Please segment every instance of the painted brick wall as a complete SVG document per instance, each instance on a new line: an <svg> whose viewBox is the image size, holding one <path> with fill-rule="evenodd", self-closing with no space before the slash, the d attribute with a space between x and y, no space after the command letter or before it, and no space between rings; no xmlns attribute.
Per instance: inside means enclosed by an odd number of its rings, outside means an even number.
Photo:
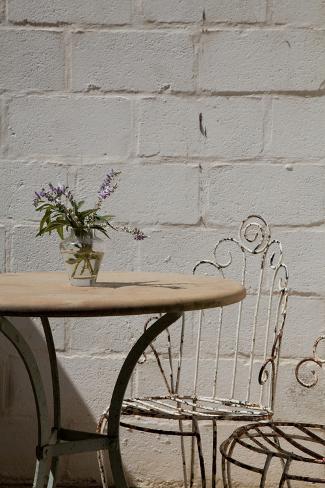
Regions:
<svg viewBox="0 0 325 488"><path fill-rule="evenodd" d="M122 170L121 186L111 201L112 212L122 221L141 226L152 238L140 244L117 234L107 245L104 269L179 271L190 272L197 259L210 256L214 243L223 235L234 234L242 219L257 211L272 225L274 237L282 239L290 272L290 301L284 359L285 370L280 381L278 417L320 420L325 382L315 392L302 392L292 374L298 359L311 352L313 338L325 328L324 218L325 160L325 0L40 0L39 0L0 0L0 271L62 270L56 239L35 239L37 220L31 203L33 191L46 182L67 182L80 193L95 191L108 167ZM121 320L56 320L53 324L63 383L65 425L94 429L95 420L106 405L124 355L143 327L143 318L125 318ZM26 375L13 350L0 338L0 482L30 480L33 471L34 413ZM150 482L177 482L181 475L176 441L127 433L123 441L129 470L138 486L150 487ZM63 459L61 469L61 481L98 482L95 456L90 454ZM46 359L39 324L26 321L17 321L45 365ZM157 385L139 369L130 388L141 391L140 380L144 378L154 391ZM220 439L232 431L233 423L220 428ZM241 479L243 486L254 486L251 478Z"/></svg>

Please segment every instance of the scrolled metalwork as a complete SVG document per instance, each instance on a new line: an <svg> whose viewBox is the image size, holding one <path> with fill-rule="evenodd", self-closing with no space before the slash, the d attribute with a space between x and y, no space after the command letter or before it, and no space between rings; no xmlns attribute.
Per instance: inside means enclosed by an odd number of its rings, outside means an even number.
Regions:
<svg viewBox="0 0 325 488"><path fill-rule="evenodd" d="M274 271L270 294L269 308L271 307L273 295L276 291L279 294L277 306L277 310L275 320L273 327L274 333L274 337L270 355L267 357L267 339L271 325L269 316L268 319L265 346L265 358L259 372L258 379L259 384L263 387L270 380L269 396L272 409L275 401L277 377L283 332L287 313L288 289L288 270L285 264L283 264L282 259L283 255L281 246L279 246L280 254L276 267L273 260L265 260ZM277 241L272 241L270 245L279 242ZM268 253L269 247L265 252ZM260 399L262 398L262 389Z"/></svg>
<svg viewBox="0 0 325 488"><path fill-rule="evenodd" d="M325 335L320 335L316 340L313 347L313 354L315 358L319 363L324 364L325 364L325 358L321 358L318 354L317 352L317 348L318 348L320 343L323 341L325 342Z"/></svg>
<svg viewBox="0 0 325 488"><path fill-rule="evenodd" d="M271 242L270 240L264 250L264 254L263 258L264 260L263 265L270 267L271 269L276 271L282 264L283 262L283 251L281 242L277 240L272 240Z"/></svg>
<svg viewBox="0 0 325 488"><path fill-rule="evenodd" d="M210 266L217 270L217 271L221 272L221 270L222 266L212 261L208 260L203 260L196 263L196 264L193 268L192 272L193 272L194 275L200 267L206 265Z"/></svg>
<svg viewBox="0 0 325 488"><path fill-rule="evenodd" d="M230 243L234 244L238 251L244 252L244 248L237 239L233 238L225 238L218 241L215 246L213 253L214 259L214 265L221 270L221 269L225 269L230 267L233 263L233 256L230 249L228 249L229 242ZM221 259L222 247L226 247L224 251L228 255L227 260L223 261Z"/></svg>
<svg viewBox="0 0 325 488"><path fill-rule="evenodd" d="M313 355L310 357L302 359L297 365L295 369L295 375L298 382L303 386L307 388L311 388L317 385L319 378L318 372L314 369L310 369L309 373L312 377L311 381L307 381L302 378L302 368L307 365L313 367L316 365L320 370L325 363L325 359L323 359L318 356L317 349L322 341L325 341L325 335L321 335L315 340L313 347Z"/></svg>
<svg viewBox="0 0 325 488"><path fill-rule="evenodd" d="M241 245L245 250L253 254L256 254L264 252L269 243L271 236L270 228L266 222L261 216L256 215L252 215L243 221L239 231L239 237Z"/></svg>
<svg viewBox="0 0 325 488"><path fill-rule="evenodd" d="M274 357L270 357L265 361L260 369L258 377L258 381L260 385L262 385L266 384L270 377L270 375L274 376L275 372L275 359ZM271 372L270 373L268 369L269 367L271 368Z"/></svg>

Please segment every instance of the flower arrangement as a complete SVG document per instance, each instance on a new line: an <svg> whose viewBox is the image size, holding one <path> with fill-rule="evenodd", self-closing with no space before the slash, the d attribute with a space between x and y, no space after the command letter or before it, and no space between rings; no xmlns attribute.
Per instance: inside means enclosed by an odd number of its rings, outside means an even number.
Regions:
<svg viewBox="0 0 325 488"><path fill-rule="evenodd" d="M95 233L100 233L109 238L108 230L121 230L132 235L135 240L142 240L146 237L140 229L123 226L113 225L111 221L113 217L101 212L104 201L114 193L118 186L117 180L120 173L112 170L107 174L98 191L96 204L91 208L83 210L84 200L77 201L68 186L60 185L56 187L49 183L47 188L42 188L40 192L35 192L34 203L35 210L43 214L41 219L37 236L41 236L47 233L57 232L62 241L60 248L70 275L71 283L81 286L87 286L95 282L103 255L102 251L94 249L99 240ZM71 231L69 239L64 239L64 231Z"/></svg>

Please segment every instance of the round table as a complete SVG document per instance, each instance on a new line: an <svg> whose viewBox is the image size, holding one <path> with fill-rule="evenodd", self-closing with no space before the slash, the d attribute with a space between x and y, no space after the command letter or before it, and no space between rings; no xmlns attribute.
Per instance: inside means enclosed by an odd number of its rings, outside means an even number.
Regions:
<svg viewBox="0 0 325 488"><path fill-rule="evenodd" d="M138 361L151 342L164 330L179 319L185 311L225 306L241 301L245 296L245 288L235 281L211 277L180 274L128 272L120 273L100 273L98 282L92 287L75 287L70 285L65 273L29 273L0 273L0 330L15 347L23 361L30 379L35 399L38 424L38 443L36 451L37 461L33 488L43 488L48 478L48 488L55 486L59 455L108 449L114 483L117 488L128 488L123 469L119 443L119 428L121 408L125 392L132 373ZM118 376L111 400L107 435L64 429L61 425L60 388L56 353L50 324L49 317L80 317L137 315L150 313L164 314L147 329L130 350ZM47 401L39 367L32 351L17 328L6 317L9 316L40 317L45 335L51 370L53 398L53 422L50 438L48 434L49 426Z"/></svg>

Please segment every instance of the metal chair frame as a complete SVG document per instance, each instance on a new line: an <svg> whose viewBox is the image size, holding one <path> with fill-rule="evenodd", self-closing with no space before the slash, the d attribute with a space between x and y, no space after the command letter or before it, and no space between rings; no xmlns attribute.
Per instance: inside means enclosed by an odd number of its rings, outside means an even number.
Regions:
<svg viewBox="0 0 325 488"><path fill-rule="evenodd" d="M241 421L266 420L272 418L275 398L281 345L287 310L288 287L288 270L284 263L281 243L277 240L272 239L269 227L262 217L251 214L241 225L238 238L226 238L219 240L215 246L212 260L202 260L193 267L193 274L207 266L223 278L233 262L233 254L228 249L228 258L222 263L217 257L222 246L234 246L242 261L241 281L244 286L247 280L247 263L249 256L260 256L260 266L252 326L249 355L249 371L247 381L245 399L236 399L235 392L238 376L240 353L240 336L243 324L243 303L239 302L237 318L230 393L229 398L219 398L218 393L218 376L222 351L221 336L223 328L224 311L220 308L216 332L215 366L212 395L202 396L198 395L202 331L204 319L204 312L200 311L198 320L193 391L191 395L181 395L180 390L180 382L182 366L185 328L185 320L183 315L180 330L180 338L177 348L176 360L170 330L166 329L168 372L164 366L157 348L154 343L150 344L151 355L155 358L167 391L166 395L125 399L123 402L121 426L150 433L180 436L184 484L185 488L192 487L194 480L195 452L197 449L202 487L206 488L206 476L199 422L203 420L212 420L213 439L212 488L216 487L217 458L217 422L224 420L237 420ZM252 385L254 361L256 360L256 336L259 324L259 317L262 295L267 300L267 316L264 321L265 333L263 357L258 357L262 364L258 374L259 394L257 399L252 399ZM179 428L167 430L149 427L138 422L136 415L143 419L154 418L175 420ZM98 458L103 487L107 488L107 478L103 456L103 452L98 452ZM98 433L106 432L109 413L108 408L100 418L98 424ZM184 441L185 437L191 437L190 469L188 474ZM266 293L264 281L266 270L272 273L269 287ZM192 427L190 431L185 431L183 422L190 419ZM151 317L144 326L146 330L158 317ZM126 422L131 416L136 417L136 422ZM146 362L148 355L144 355L142 362Z"/></svg>
<svg viewBox="0 0 325 488"><path fill-rule="evenodd" d="M246 470L257 473L261 476L259 488L264 488L271 463L273 459L279 459L282 464L282 472L278 487L282 488L285 484L290 488L292 481L302 481L310 483L325 483L325 476L321 477L307 474L301 475L292 473L292 468L298 463L309 465L325 465L325 425L319 424L296 422L270 422L246 425L235 430L230 437L221 444L223 482L225 488L233 488L231 466L235 465ZM325 341L324 335L317 338L314 344L312 356L301 360L297 365L295 371L296 378L301 385L307 388L312 388L318 383L319 375L315 367L322 368L325 362L317 353L320 342ZM253 458L245 457L245 462L236 458L235 451L237 447L242 448L251 453L263 455L265 459L264 464L257 466ZM308 382L301 376L302 366L312 366L310 372L311 378Z"/></svg>

